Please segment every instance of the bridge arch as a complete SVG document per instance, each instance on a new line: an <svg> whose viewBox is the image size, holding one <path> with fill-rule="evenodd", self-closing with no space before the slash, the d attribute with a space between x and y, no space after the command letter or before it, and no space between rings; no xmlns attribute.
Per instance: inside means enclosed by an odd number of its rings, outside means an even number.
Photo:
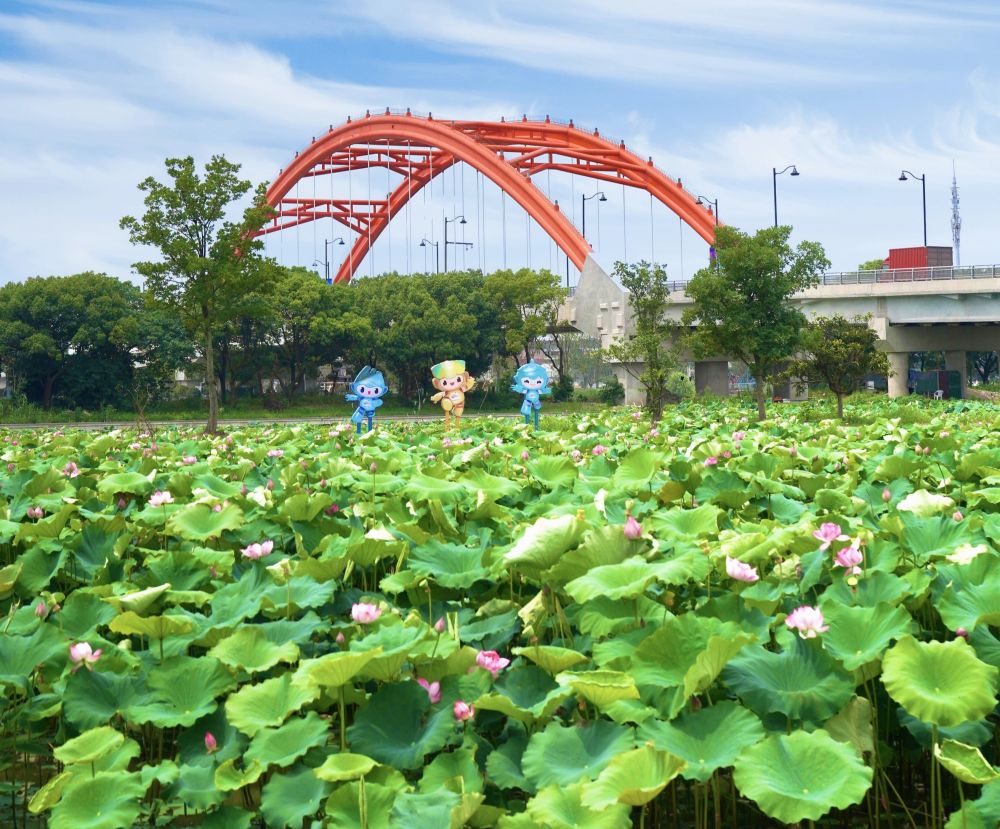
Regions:
<svg viewBox="0 0 1000 829"><path fill-rule="evenodd" d="M555 170L643 189L675 213L710 245L714 237L715 217L676 181L630 151L624 145L567 124L544 121L444 121L408 114L367 115L332 128L297 154L267 189L266 199L277 213L259 234L276 232L321 218L333 218L358 235L333 281L347 282L392 218L401 212L409 200L437 176L458 162L465 162L495 183L533 218L577 268L581 269L592 248L565 214L530 179L540 171ZM310 177L373 167L386 167L403 177L386 199L301 198L290 195L300 180Z"/></svg>

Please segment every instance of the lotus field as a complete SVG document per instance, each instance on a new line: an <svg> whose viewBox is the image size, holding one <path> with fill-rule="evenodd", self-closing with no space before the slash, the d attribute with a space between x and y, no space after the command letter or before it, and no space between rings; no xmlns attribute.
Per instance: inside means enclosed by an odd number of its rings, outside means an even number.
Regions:
<svg viewBox="0 0 1000 829"><path fill-rule="evenodd" d="M852 409L850 423L810 420L810 407L781 406L759 427L734 403L670 408L657 430L637 412L545 419L538 433L512 421L476 417L446 436L438 424L391 424L358 438L350 426L255 427L212 438L193 430L0 433L0 712L0 825L60 829L115 829L134 826L281 827L625 829L631 827L865 826L984 829L1000 823L997 716L1000 607L1000 441L994 409L975 403L895 407L885 402Z"/></svg>

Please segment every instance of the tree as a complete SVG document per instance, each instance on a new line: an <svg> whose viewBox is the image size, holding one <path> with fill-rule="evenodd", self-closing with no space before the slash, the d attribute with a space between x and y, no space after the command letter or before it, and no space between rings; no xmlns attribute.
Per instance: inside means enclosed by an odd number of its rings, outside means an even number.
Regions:
<svg viewBox="0 0 1000 829"><path fill-rule="evenodd" d="M872 315L857 316L850 320L838 314L831 317L818 317L809 322L803 332L799 349L800 356L790 364L787 374L813 382L825 383L836 396L838 418L843 419L843 398L857 389L863 377L870 374L891 375L887 356L878 350L878 334L867 325Z"/></svg>
<svg viewBox="0 0 1000 829"><path fill-rule="evenodd" d="M87 272L65 277L34 277L23 283L9 283L0 290L0 360L7 372L9 385L21 388L29 399L49 410L55 396L60 395L70 404L91 407L121 402L132 379L134 361L132 351L141 346L143 337L143 302L138 287L103 274Z"/></svg>
<svg viewBox="0 0 1000 829"><path fill-rule="evenodd" d="M882 270L885 265L885 258L875 258L859 264L858 269L860 271Z"/></svg>
<svg viewBox="0 0 1000 829"><path fill-rule="evenodd" d="M260 285L267 273L257 253L263 244L251 236L274 212L265 202L263 185L257 188L252 204L245 209L240 222L226 220L235 203L251 191L251 182L238 178L239 165L215 155L205 166L204 178L197 174L192 156L167 159L164 166L172 182L169 186L149 177L137 186L145 193L146 211L140 220L127 215L120 222L134 244L149 245L159 250L161 261L135 263L135 269L144 276L150 300L172 310L197 339L204 358L209 407L206 431L217 431L218 411L214 337L224 325L237 317L241 299Z"/></svg>
<svg viewBox="0 0 1000 829"><path fill-rule="evenodd" d="M635 331L634 336L614 343L604 350L605 358L619 363L644 386L646 393L646 406L654 424L660 420L671 374L676 371L676 361L669 343L676 336L677 326L665 316L670 302L670 288L665 270L661 266L642 261L631 266L618 261L614 267L614 274L628 295L628 303Z"/></svg>
<svg viewBox="0 0 1000 829"><path fill-rule="evenodd" d="M765 382L777 365L793 353L805 322L803 314L787 304L792 295L818 283L821 273L830 265L819 242L802 241L794 250L787 242L792 228L788 226L761 229L753 237L730 226L719 226L716 231L716 262L698 271L685 288L693 304L683 315L684 324L697 326L689 338L695 357L725 355L745 362L754 379L759 421L766 417L766 399Z"/></svg>
<svg viewBox="0 0 1000 829"><path fill-rule="evenodd" d="M538 271L523 268L516 271L502 270L493 273L486 277L483 287L486 295L495 306L499 314L502 342L500 346L500 353L514 358L517 365L528 362L537 341L549 331L555 321L557 311L565 296L565 291L560 285L559 276L545 269ZM562 376L562 360L554 360L560 377Z"/></svg>
<svg viewBox="0 0 1000 829"><path fill-rule="evenodd" d="M980 383L988 383L998 372L998 353L995 351L983 351L979 352L969 352L968 356L969 374L976 374Z"/></svg>

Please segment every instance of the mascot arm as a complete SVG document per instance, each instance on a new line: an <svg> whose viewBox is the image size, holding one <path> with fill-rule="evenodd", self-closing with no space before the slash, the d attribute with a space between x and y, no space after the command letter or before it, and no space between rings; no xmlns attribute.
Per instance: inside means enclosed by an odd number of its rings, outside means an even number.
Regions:
<svg viewBox="0 0 1000 829"><path fill-rule="evenodd" d="M373 409L380 407L383 405L383 401L377 398L373 400Z"/></svg>
<svg viewBox="0 0 1000 829"><path fill-rule="evenodd" d="M442 391L438 392L430 397L430 401L434 403L438 402L446 394Z"/></svg>
<svg viewBox="0 0 1000 829"><path fill-rule="evenodd" d="M464 389L465 391L469 391L473 389L476 383L475 378L470 376L466 382Z"/></svg>
<svg viewBox="0 0 1000 829"><path fill-rule="evenodd" d="M345 395L345 400L348 401L358 401L359 399L358 395L351 393L353 394L349 394Z"/></svg>

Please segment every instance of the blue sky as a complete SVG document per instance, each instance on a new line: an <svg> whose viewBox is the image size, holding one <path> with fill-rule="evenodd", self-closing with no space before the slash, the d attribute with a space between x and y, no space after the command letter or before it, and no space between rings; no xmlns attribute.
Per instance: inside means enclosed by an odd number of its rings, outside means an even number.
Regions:
<svg viewBox="0 0 1000 829"><path fill-rule="evenodd" d="M198 0L131 3L4 0L0 5L0 172L0 281L93 269L127 277L137 254L118 227L120 216L141 210L138 181L160 173L166 156L226 154L256 181L270 179L310 137L352 115L389 106L460 119L552 115L616 135L696 193L719 199L721 219L749 231L772 222L771 168L796 163L802 175L778 179L779 218L794 225L794 238L820 240L837 270L921 240L920 184L896 181L901 168L927 174L929 243L949 245L951 162L955 161L962 200L962 264L1000 263L1000 63L995 45L1000 34L1000 6L987 2L820 2L785 0L466 2L447 0L366 0L362 2ZM467 169L413 205L408 228L396 224L362 271L423 269L425 251L416 246L421 236L440 239L442 213L464 209L483 217L463 228L476 246L459 255L459 264L501 267L504 244L499 193L487 191L476 208L475 176ZM651 210L645 194L608 188L608 202L588 205L588 232L600 262L654 257L679 279L705 262L706 245L661 205ZM508 202L505 209L507 264L562 267L552 245ZM319 222L268 246L287 265L322 258L322 240L344 232ZM556 178L546 183L579 223L578 198L595 186Z"/></svg>

